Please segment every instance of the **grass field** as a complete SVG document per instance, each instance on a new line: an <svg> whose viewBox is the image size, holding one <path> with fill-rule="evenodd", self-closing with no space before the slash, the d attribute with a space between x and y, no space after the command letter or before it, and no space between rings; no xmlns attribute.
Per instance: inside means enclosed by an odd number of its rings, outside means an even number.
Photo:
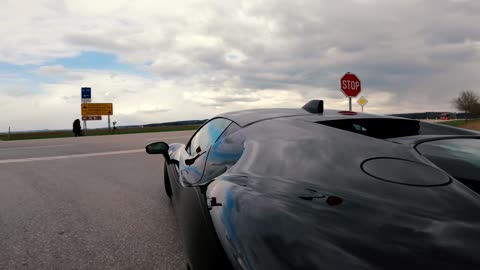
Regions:
<svg viewBox="0 0 480 270"><path fill-rule="evenodd" d="M480 131L480 119L475 119L473 120L454 120L448 121L436 122L439 124L452 126L462 128L469 129L473 130Z"/></svg>
<svg viewBox="0 0 480 270"><path fill-rule="evenodd" d="M436 122L438 124L446 125L450 126L459 127L465 124L466 121L464 120L452 120L448 121L444 121Z"/></svg>
<svg viewBox="0 0 480 270"><path fill-rule="evenodd" d="M137 128L117 128L113 134L109 134L108 129L96 129L88 130L87 136L92 136L113 135L120 134L147 133L152 132L182 131L183 130L196 130L200 125L188 125L186 126L171 126L159 127ZM45 131L39 132L12 133L9 140L18 140L39 139L56 138L69 137L73 137L73 133L70 131ZM8 134L0 134L0 140L8 140Z"/></svg>

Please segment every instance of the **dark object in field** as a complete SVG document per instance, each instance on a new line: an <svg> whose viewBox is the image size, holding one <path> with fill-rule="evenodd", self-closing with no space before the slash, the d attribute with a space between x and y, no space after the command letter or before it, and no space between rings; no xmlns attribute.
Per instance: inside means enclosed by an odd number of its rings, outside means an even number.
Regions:
<svg viewBox="0 0 480 270"><path fill-rule="evenodd" d="M74 119L73 126L73 132L75 137L82 136L82 131L80 121L81 120L77 119L75 121Z"/></svg>

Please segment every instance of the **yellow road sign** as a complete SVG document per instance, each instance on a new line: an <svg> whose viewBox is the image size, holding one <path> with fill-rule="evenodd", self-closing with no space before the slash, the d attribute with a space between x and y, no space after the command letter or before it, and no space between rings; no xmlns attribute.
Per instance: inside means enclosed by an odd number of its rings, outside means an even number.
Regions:
<svg viewBox="0 0 480 270"><path fill-rule="evenodd" d="M362 96L363 97L360 97L357 101L358 104L363 107L364 106L368 103L368 100Z"/></svg>
<svg viewBox="0 0 480 270"><path fill-rule="evenodd" d="M81 112L82 116L95 115L113 115L113 104L111 103L85 103L81 104Z"/></svg>

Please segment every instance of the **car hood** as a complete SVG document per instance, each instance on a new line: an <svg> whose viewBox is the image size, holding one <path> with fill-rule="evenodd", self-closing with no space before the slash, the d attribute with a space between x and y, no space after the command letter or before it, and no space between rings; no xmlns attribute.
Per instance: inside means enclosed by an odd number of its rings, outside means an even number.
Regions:
<svg viewBox="0 0 480 270"><path fill-rule="evenodd" d="M315 136L310 127L283 125L277 121L275 125L264 124L255 128L273 135L264 140L253 126L244 143L244 151L237 163L208 185L207 194L208 201L215 197L215 204L211 206L210 214L220 240L235 267L241 269L397 269L428 267L464 269L479 269L480 258L476 255L480 242L480 222L480 200L478 195L430 164L409 147L391 142L366 137L325 127L317 127L322 136ZM383 168L384 176L372 175L363 168L365 161L379 158L383 160L390 158L410 162L427 170L419 174L420 183L438 183L433 185L411 184L411 178L401 183L387 181L389 168ZM296 137L284 135L295 131ZM290 132L280 132L287 126ZM408 176L408 167L402 167ZM401 175L397 179L407 179Z"/></svg>

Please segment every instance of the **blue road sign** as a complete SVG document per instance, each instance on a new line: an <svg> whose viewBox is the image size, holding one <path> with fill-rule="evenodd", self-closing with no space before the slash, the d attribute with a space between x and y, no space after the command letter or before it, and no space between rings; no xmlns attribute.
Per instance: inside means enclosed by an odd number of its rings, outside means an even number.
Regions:
<svg viewBox="0 0 480 270"><path fill-rule="evenodd" d="M91 99L91 88L89 87L82 87L81 90L81 95L82 99Z"/></svg>

